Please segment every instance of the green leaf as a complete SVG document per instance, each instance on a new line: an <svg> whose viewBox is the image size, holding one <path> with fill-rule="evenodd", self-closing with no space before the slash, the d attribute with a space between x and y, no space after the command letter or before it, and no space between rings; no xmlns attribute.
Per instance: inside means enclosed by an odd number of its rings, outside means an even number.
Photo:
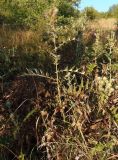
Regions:
<svg viewBox="0 0 118 160"><path fill-rule="evenodd" d="M37 109L34 109L30 111L26 116L23 121L23 123L27 121L33 114L37 112Z"/></svg>

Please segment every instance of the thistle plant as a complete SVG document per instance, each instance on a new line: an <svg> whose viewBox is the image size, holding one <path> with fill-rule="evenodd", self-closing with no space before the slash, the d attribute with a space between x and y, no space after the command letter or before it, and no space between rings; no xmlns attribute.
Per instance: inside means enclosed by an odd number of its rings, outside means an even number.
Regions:
<svg viewBox="0 0 118 160"><path fill-rule="evenodd" d="M106 77L97 77L96 82L97 88L97 92L99 96L99 101L101 105L105 104L110 96L113 92L114 91L113 84L114 80L112 79L110 80Z"/></svg>
<svg viewBox="0 0 118 160"><path fill-rule="evenodd" d="M102 43L100 39L100 31L97 31L95 34L96 38L95 43L93 45L93 55L95 58L95 64L97 59L102 53L103 55L103 47Z"/></svg>

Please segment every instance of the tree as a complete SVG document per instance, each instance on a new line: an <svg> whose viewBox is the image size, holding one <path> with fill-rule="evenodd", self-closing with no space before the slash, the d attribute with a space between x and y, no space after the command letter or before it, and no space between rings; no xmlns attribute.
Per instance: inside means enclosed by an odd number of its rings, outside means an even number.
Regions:
<svg viewBox="0 0 118 160"><path fill-rule="evenodd" d="M0 2L0 17L4 17L4 22L7 23L14 25L25 26L31 27L38 23L43 15L46 9L50 7L51 3L51 1L49 0L18 0L6 0L8 1L2 0L4 1Z"/></svg>
<svg viewBox="0 0 118 160"><path fill-rule="evenodd" d="M12 25L14 24L28 26L33 26L39 22L45 14L49 10L53 7L56 6L58 9L58 17L63 17L68 19L69 17L73 17L77 15L78 13L79 12L75 9L74 5L77 5L79 1L75 0L44 0L7 0L8 1L2 0L0 3L0 18L6 23L11 23Z"/></svg>
<svg viewBox="0 0 118 160"><path fill-rule="evenodd" d="M108 15L111 17L113 17L118 19L118 4L111 6L108 11Z"/></svg>
<svg viewBox="0 0 118 160"><path fill-rule="evenodd" d="M86 15L89 21L90 20L94 20L99 17L99 12L95 9L92 7L86 7L83 12L85 15L86 13Z"/></svg>

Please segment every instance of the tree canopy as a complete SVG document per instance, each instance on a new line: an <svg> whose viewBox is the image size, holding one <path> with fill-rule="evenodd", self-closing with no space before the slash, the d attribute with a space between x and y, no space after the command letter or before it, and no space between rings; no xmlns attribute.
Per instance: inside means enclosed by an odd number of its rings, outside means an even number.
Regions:
<svg viewBox="0 0 118 160"><path fill-rule="evenodd" d="M50 8L54 7L54 6L58 8L58 16L61 17L66 18L75 16L79 13L78 12L75 8L74 5L77 5L79 1L77 0L68 0L70 1L64 0L63 1L61 0L24 0L2 0L0 3L0 16L1 22L14 24L16 25L20 25L33 26L38 23L43 16L47 13Z"/></svg>
<svg viewBox="0 0 118 160"><path fill-rule="evenodd" d="M118 18L118 4L114 4L116 5L111 6L108 11L108 15L115 18Z"/></svg>

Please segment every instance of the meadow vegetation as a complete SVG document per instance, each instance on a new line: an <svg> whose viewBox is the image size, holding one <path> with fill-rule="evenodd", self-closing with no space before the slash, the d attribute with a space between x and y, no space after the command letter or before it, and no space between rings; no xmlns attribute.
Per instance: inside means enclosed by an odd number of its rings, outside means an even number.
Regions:
<svg viewBox="0 0 118 160"><path fill-rule="evenodd" d="M118 15L117 10L118 6L114 5L105 13L100 13L91 7L87 7L84 11L79 11L78 8L80 1L74 0L44 0L28 0L17 0L7 1L1 0L0 3L0 160L89 160L118 160L118 34L117 19Z"/></svg>

